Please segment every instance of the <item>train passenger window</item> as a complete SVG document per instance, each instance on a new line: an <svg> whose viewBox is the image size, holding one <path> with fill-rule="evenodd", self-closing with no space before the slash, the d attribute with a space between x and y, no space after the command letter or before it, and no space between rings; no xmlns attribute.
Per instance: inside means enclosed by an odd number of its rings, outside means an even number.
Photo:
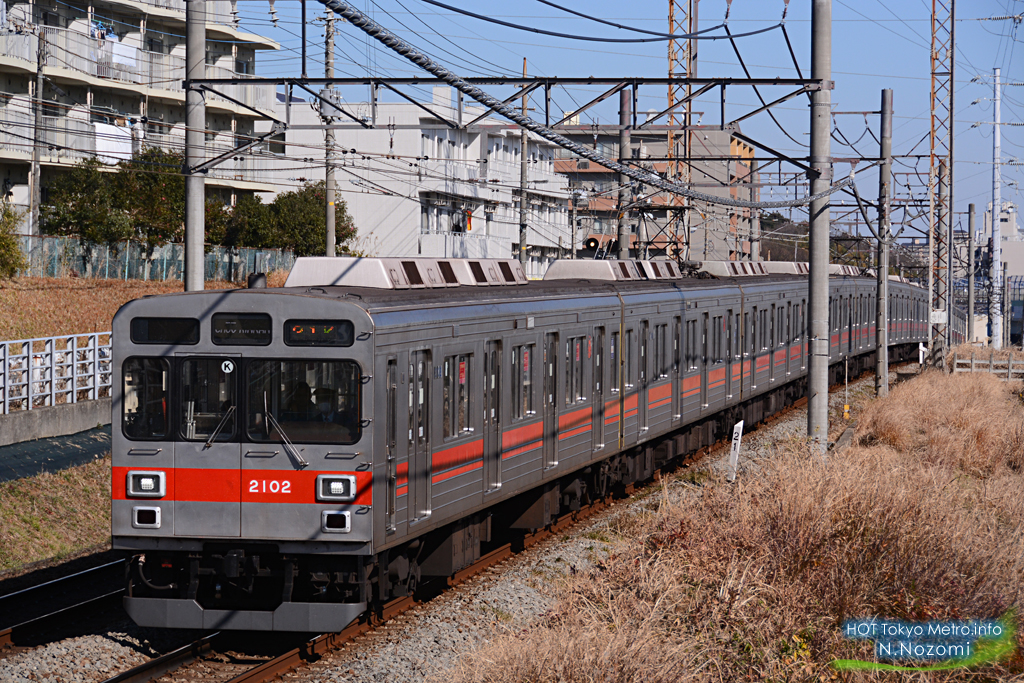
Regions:
<svg viewBox="0 0 1024 683"><path fill-rule="evenodd" d="M751 318L750 313L745 312L743 315L743 328L746 341L744 345L744 355L749 356L754 352L754 332L751 326ZM754 318L756 323L756 312Z"/></svg>
<svg viewBox="0 0 1024 683"><path fill-rule="evenodd" d="M711 364L718 364L723 362L723 329L724 325L722 316L715 316L712 320L710 334L710 338L709 359Z"/></svg>
<svg viewBox="0 0 1024 683"><path fill-rule="evenodd" d="M514 347L512 355L512 386L517 388L512 395L512 420L524 419L535 414L533 397L532 364L533 344Z"/></svg>
<svg viewBox="0 0 1024 683"><path fill-rule="evenodd" d="M169 367L166 360L159 358L129 358L124 364L122 373L124 386L122 429L126 438L143 440L167 438L168 430L168 415L167 394L169 374Z"/></svg>
<svg viewBox="0 0 1024 683"><path fill-rule="evenodd" d="M680 361L680 354L682 350L682 345L681 341L682 333L682 321L680 317L675 317L673 327L673 341L671 366L673 371L678 371L682 365Z"/></svg>
<svg viewBox="0 0 1024 683"><path fill-rule="evenodd" d="M565 404L569 405L586 400L583 391L584 365L584 357L586 353L587 337L576 337L566 339L565 367L566 371L565 382Z"/></svg>
<svg viewBox="0 0 1024 683"><path fill-rule="evenodd" d="M698 358L697 347L698 339L697 320L690 320L686 322L686 366L688 370L695 370L698 366Z"/></svg>
<svg viewBox="0 0 1024 683"><path fill-rule="evenodd" d="M233 439L235 430L236 384L238 359L214 358L195 358L182 361L180 378L181 388L181 436L187 440L206 440L214 437L221 441Z"/></svg>
<svg viewBox="0 0 1024 683"><path fill-rule="evenodd" d="M638 370L639 380L642 385L645 385L648 379L648 359L649 337L649 325L647 321L642 321L640 325L639 334L639 349Z"/></svg>
<svg viewBox="0 0 1024 683"><path fill-rule="evenodd" d="M735 324L732 331L733 337L733 354L736 359L741 359L743 354L742 343L742 338L743 330L742 326L743 322L743 317L738 312L735 316Z"/></svg>
<svg viewBox="0 0 1024 683"><path fill-rule="evenodd" d="M443 370L442 407L443 423L443 438L448 439L460 436L472 431L470 420L469 403L471 382L470 378L472 354L461 354L444 358Z"/></svg>
<svg viewBox="0 0 1024 683"><path fill-rule="evenodd" d="M663 324L656 326L655 341L655 373L658 378L663 378L668 376L669 367L667 341L667 325Z"/></svg>
<svg viewBox="0 0 1024 683"><path fill-rule="evenodd" d="M627 330L625 336L625 342L623 350L624 378L625 386L628 388L633 386L635 380L633 355L635 330Z"/></svg>
<svg viewBox="0 0 1024 683"><path fill-rule="evenodd" d="M777 345L781 347L786 345L789 341L788 337L787 320L786 309L780 304L777 308L777 316L776 335Z"/></svg>
<svg viewBox="0 0 1024 683"><path fill-rule="evenodd" d="M611 335L609 359L609 365L611 372L611 392L618 392L620 388L620 368L619 345L619 332L613 332Z"/></svg>
<svg viewBox="0 0 1024 683"><path fill-rule="evenodd" d="M769 312L767 308L765 308L759 311L760 317L759 323L760 337L760 350L763 351L768 350L769 346L769 339L770 323Z"/></svg>
<svg viewBox="0 0 1024 683"><path fill-rule="evenodd" d="M131 319L130 334L132 342L143 344L171 343L176 344L195 344L199 342L199 320L191 318L153 318L139 317Z"/></svg>
<svg viewBox="0 0 1024 683"><path fill-rule="evenodd" d="M284 437L295 443L329 443L350 444L358 441L361 434L360 414L361 374L358 364L352 361L282 360L253 360L248 365L247 413L246 426L249 439L256 442L281 442Z"/></svg>
<svg viewBox="0 0 1024 683"><path fill-rule="evenodd" d="M217 313L212 316L212 342L217 345L269 345L272 339L272 324L270 315L255 313Z"/></svg>

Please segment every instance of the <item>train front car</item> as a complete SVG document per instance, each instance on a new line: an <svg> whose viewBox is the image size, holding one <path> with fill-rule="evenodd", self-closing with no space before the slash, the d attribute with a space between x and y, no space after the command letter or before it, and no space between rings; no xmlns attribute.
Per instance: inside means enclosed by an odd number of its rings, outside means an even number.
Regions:
<svg viewBox="0 0 1024 683"><path fill-rule="evenodd" d="M363 558L372 556L372 449L368 406L372 406L372 323L365 310L339 299L254 289L169 295L138 300L125 305L113 320L114 358L112 547L132 554L125 609L138 624L155 627L303 631L339 631L365 610L369 600Z"/></svg>

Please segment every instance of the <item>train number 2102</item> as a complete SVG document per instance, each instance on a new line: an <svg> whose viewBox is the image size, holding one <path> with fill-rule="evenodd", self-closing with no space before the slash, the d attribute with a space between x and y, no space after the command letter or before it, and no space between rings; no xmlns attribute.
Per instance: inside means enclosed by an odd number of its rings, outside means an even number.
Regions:
<svg viewBox="0 0 1024 683"><path fill-rule="evenodd" d="M280 481L274 480L254 480L249 481L249 493L265 493L269 491L271 493L291 493L291 482L287 480Z"/></svg>

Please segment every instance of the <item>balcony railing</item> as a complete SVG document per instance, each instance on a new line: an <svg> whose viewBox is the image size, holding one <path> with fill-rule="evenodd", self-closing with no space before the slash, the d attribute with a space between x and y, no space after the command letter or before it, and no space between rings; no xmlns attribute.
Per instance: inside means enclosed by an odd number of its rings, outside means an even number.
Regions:
<svg viewBox="0 0 1024 683"><path fill-rule="evenodd" d="M111 151L112 144L97 146L97 129L94 123L76 118L44 116L41 138L44 144L43 160L65 159L74 160L99 156L102 161L109 163L129 158L128 146L122 144L117 151ZM247 152L241 153L210 169L208 177L229 180L265 183L272 182L271 174L276 160L274 156ZM0 107L0 150L30 154L35 133L33 115L29 110L10 107ZM148 133L141 144L181 153L184 148L184 135ZM205 145L204 158L212 158L232 149L228 143L212 142ZM132 138L128 129L122 129L125 143ZM138 143L132 142L133 151L137 151Z"/></svg>
<svg viewBox="0 0 1024 683"><path fill-rule="evenodd" d="M22 60L28 62L32 65L36 64L37 38L34 34L5 32L0 34L0 56Z"/></svg>
<svg viewBox="0 0 1024 683"><path fill-rule="evenodd" d="M61 68L107 80L182 93L182 82L185 76L185 63L182 57L143 50L128 44L96 39L79 32L58 27L42 26L47 44L46 67ZM274 86L266 85L235 85L218 87L222 93L260 111L272 111L275 100ZM27 34L0 33L0 55L26 61L26 68L32 68L36 61L36 36ZM207 75L212 78L246 78L222 67L207 66ZM210 92L210 100L226 102L225 98ZM226 8L231 4L224 2Z"/></svg>

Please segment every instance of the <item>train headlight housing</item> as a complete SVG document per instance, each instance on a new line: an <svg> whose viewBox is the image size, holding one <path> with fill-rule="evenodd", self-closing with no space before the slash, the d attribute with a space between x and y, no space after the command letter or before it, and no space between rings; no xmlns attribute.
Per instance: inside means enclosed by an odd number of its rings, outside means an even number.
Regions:
<svg viewBox="0 0 1024 683"><path fill-rule="evenodd" d="M317 476L316 488L318 501L327 502L351 502L355 500L357 494L356 477L352 475L325 475Z"/></svg>
<svg viewBox="0 0 1024 683"><path fill-rule="evenodd" d="M131 497L154 498L163 498L166 494L166 480L164 472L156 471L129 471L126 478L126 494Z"/></svg>

